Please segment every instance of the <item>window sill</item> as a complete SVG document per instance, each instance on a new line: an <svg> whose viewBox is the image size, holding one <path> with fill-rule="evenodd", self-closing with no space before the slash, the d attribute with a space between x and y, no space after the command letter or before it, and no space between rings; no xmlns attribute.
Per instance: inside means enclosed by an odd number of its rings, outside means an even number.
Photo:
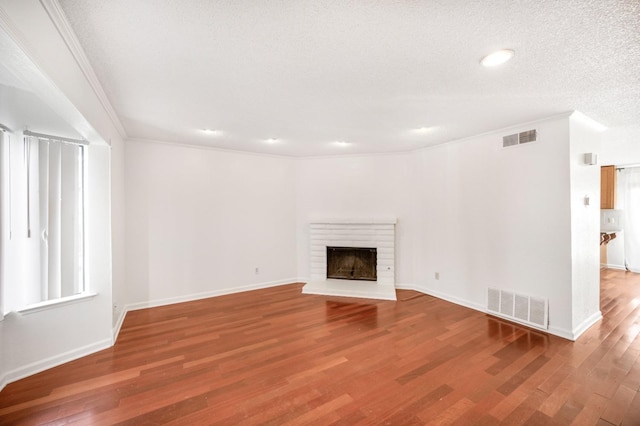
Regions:
<svg viewBox="0 0 640 426"><path fill-rule="evenodd" d="M23 314L29 314L46 310L53 308L67 305L78 302L84 300L91 299L98 294L94 292L86 292L70 296L36 303L29 305L24 308L17 310L18 313Z"/></svg>

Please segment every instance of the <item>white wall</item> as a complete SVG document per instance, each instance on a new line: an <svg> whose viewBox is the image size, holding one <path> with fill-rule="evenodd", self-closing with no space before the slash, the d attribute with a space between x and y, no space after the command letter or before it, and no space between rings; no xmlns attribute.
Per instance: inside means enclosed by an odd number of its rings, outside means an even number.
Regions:
<svg viewBox="0 0 640 426"><path fill-rule="evenodd" d="M87 153L88 164L86 224L86 286L89 291L97 293L95 297L68 304L53 306L40 311L24 314L9 312L0 324L2 371L3 375L0 379L0 385L109 346L112 342L111 321L111 230L109 224L109 148L105 146L90 146ZM11 288L21 285L29 276L25 271L38 271L33 265L24 263L22 272L12 276L4 283L8 288L7 294L12 294ZM28 240L14 236L12 243ZM15 235L22 223L16 221ZM38 243L37 236L28 241ZM25 308L23 304L11 308Z"/></svg>
<svg viewBox="0 0 640 426"><path fill-rule="evenodd" d="M602 136L602 141L601 154L599 160L600 165L619 165L640 164L640 134L633 142L628 142L629 138L627 134L621 134L627 130L624 128L620 130L612 129L606 131Z"/></svg>
<svg viewBox="0 0 640 426"><path fill-rule="evenodd" d="M87 225L87 271L89 288L99 293L95 298L26 315L11 313L0 324L0 389L8 382L108 346L112 343L112 289L126 287L123 281L112 286L112 270L122 279L124 253L115 253L113 257L121 261L112 267L112 237L117 250L123 248L122 215L124 197L122 155L122 140L110 118L42 4L36 0L0 0L0 27L25 51L29 64L21 63L22 70L37 71L38 75L20 76L35 88L37 96L63 118L70 126L92 142L88 155L89 163ZM121 152L111 161L110 149L102 141L108 141ZM111 215L118 218L118 234L111 232ZM111 188L111 177L119 183L117 187ZM51 131L31 126L31 130Z"/></svg>
<svg viewBox="0 0 640 426"><path fill-rule="evenodd" d="M126 229L127 281L129 285L129 301L136 307L152 305L257 287L295 281L296 275L295 216L295 170L293 160L289 159L149 142L127 141L126 155L127 213Z"/></svg>
<svg viewBox="0 0 640 426"><path fill-rule="evenodd" d="M625 250L625 242L624 244L625 235L624 231L616 233L616 238L608 242L606 246L607 254L607 267L619 269L626 269ZM620 180L620 171L616 170L617 177L616 198L616 203L615 208L623 210L622 193L623 189Z"/></svg>
<svg viewBox="0 0 640 426"><path fill-rule="evenodd" d="M504 130L424 150L417 154L418 188L420 223L415 233L417 239L416 284L426 292L479 309L485 309L488 286L550 299L550 331L569 337L572 333L571 298L571 245L569 161L569 126L567 117ZM538 142L502 149L502 136L531 129L538 129ZM435 272L439 272L441 279L435 280Z"/></svg>
<svg viewBox="0 0 640 426"><path fill-rule="evenodd" d="M416 225L416 217L421 213L416 210L415 197L415 188L422 183L415 180L413 154L400 154L299 159L296 163L297 237L297 256L298 276L309 279L309 224L313 219L340 218L397 218L396 233L396 282L399 286L414 283L413 235Z"/></svg>
<svg viewBox="0 0 640 426"><path fill-rule="evenodd" d="M591 280L579 278L580 262L572 263L572 243L586 241L591 226L571 223L583 184L571 185L578 172L568 166L582 146L569 147L570 129L568 118L538 122L540 143L502 150L499 143L506 130L408 154L296 160L133 141L124 143L103 104L43 6L38 0L0 0L0 25L26 49L30 58L52 83L43 97L49 102L59 89L74 108L60 108L72 127L91 140L103 139L112 145L112 155L107 147L92 147L91 162L88 257L90 286L100 294L91 300L23 316L10 314L0 324L0 384L108 345L114 324L117 329L123 305L142 306L292 281L308 274L307 223L314 217L394 217L398 218L396 280L399 285L414 285L424 291L480 309L486 305L486 288L492 286L549 298L551 332L572 337L578 323L593 310ZM577 296L576 287L586 281L589 290ZM112 301L121 307L113 317ZM586 175L583 182L588 186L592 178ZM510 130L529 130L530 125ZM572 302L580 307L574 313ZM584 262L592 256L585 252Z"/></svg>
<svg viewBox="0 0 640 426"><path fill-rule="evenodd" d="M603 136L602 148L601 152L600 161L600 165L615 165L619 166L640 164L640 134L635 142L621 142L622 138L617 134L615 130L607 130ZM624 231L616 234L617 238L611 241L607 245L607 264L609 267L623 269L625 268Z"/></svg>
<svg viewBox="0 0 640 426"><path fill-rule="evenodd" d="M616 233L616 238L612 240L606 245L607 255L607 267L615 269L625 269L625 262L624 239L625 235L623 230L623 232Z"/></svg>
<svg viewBox="0 0 640 426"><path fill-rule="evenodd" d="M111 145L111 226L112 232L111 236L112 252L112 293L113 315L112 322L114 339L117 334L124 318L124 306L129 300L128 287L126 279L126 240L125 215L126 211L125 200L125 143L117 136L110 139Z"/></svg>
<svg viewBox="0 0 640 426"><path fill-rule="evenodd" d="M601 153L601 134L592 128L588 121L585 121L580 113L574 113L570 118L570 156L569 160L571 189L571 249L572 271L572 331L579 335L601 317L599 306L600 281L599 270L600 208L600 166L584 165L584 153ZM585 202L585 197L589 197L589 206Z"/></svg>
<svg viewBox="0 0 640 426"><path fill-rule="evenodd" d="M582 167L583 152L599 152L598 136L567 115L511 128L407 154L308 159L298 160L296 178L298 262L299 276L308 278L308 223L315 218L398 217L396 280L399 287L414 287L430 294L480 310L485 310L488 286L549 299L550 332L569 338L576 338L586 325L598 319L599 283L597 250L599 187L598 167ZM502 149L502 136L531 129L538 129L538 141L532 144ZM584 199L590 193L593 207L585 210Z"/></svg>

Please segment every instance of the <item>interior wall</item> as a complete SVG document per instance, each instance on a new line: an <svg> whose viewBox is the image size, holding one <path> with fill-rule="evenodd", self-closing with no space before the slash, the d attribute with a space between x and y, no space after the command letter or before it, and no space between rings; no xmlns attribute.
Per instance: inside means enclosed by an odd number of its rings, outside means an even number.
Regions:
<svg viewBox="0 0 640 426"><path fill-rule="evenodd" d="M112 274L121 279L125 254L117 251L123 247L122 217L124 195L122 155L111 157L110 148L103 143L110 142L115 149L122 148L122 139L71 52L41 2L34 0L0 2L0 26L24 52L26 59L19 64L21 79L33 86L38 97L64 119L69 126L93 143L88 152L87 240L86 251L87 281L90 289L98 294L93 298L24 315L14 313L8 314L0 324L0 348L2 364L0 370L0 389L9 382L109 346L112 342L112 293L115 288L126 288L124 282L114 282ZM27 124L35 131L58 133L55 129L33 127L36 123L29 117L29 123L16 122L16 129L22 129ZM111 217L119 218L118 228L111 229ZM111 187L111 178L119 182L118 186ZM115 252L113 258L121 260L112 264L112 247ZM26 117L15 117L18 121ZM28 76L26 71L35 72Z"/></svg>
<svg viewBox="0 0 640 426"><path fill-rule="evenodd" d="M89 175L87 180L86 231L86 286L89 291L96 293L95 297L62 305L52 306L39 311L23 314L15 312L8 313L0 324L0 336L2 340L0 347L3 375L0 379L0 387L6 382L10 382L42 370L109 346L112 342L111 325L111 232L109 224L109 146L90 146L87 155ZM17 274L7 281L6 286L19 286L29 275ZM22 270L37 270L24 262ZM12 308L25 308L25 305ZM31 238L37 243L38 238Z"/></svg>
<svg viewBox="0 0 640 426"><path fill-rule="evenodd" d="M128 287L126 279L126 241L125 216L126 212L125 199L126 188L125 183L125 145L120 136L110 138L111 154L110 162L111 204L111 227L112 231L111 238L112 251L111 255L112 261L112 285L111 289L113 310L112 321L113 333L115 339L124 314L124 306L129 300Z"/></svg>
<svg viewBox="0 0 640 426"><path fill-rule="evenodd" d="M296 281L295 229L295 170L293 159L149 142L127 141L126 156L127 197L126 202L126 230L127 282L136 284L129 285L129 301L135 308Z"/></svg>
<svg viewBox="0 0 640 426"><path fill-rule="evenodd" d="M600 165L615 165L619 166L640 164L640 143L636 142L630 143L622 143L614 131L608 130L603 136L603 140L600 159ZM607 266L612 268L625 269L624 231L617 234L617 238L611 241L607 245Z"/></svg>
<svg viewBox="0 0 640 426"><path fill-rule="evenodd" d="M396 254L395 277L398 286L414 284L413 266L414 244L413 232L416 226L416 217L421 213L415 209L415 188L422 183L415 181L413 153L399 154L298 159L296 163L297 239L297 254L298 276L302 279L309 279L309 224L313 219L342 218L356 219L369 218L396 218Z"/></svg>
<svg viewBox="0 0 640 426"><path fill-rule="evenodd" d="M569 160L571 189L571 249L572 271L572 330L579 334L601 317L599 306L600 279L599 269L600 209L600 166L585 165L584 158L585 153L601 154L601 134L582 118L581 113L575 113L570 118L570 156Z"/></svg>
<svg viewBox="0 0 640 426"><path fill-rule="evenodd" d="M118 306L147 304L289 282L308 275L308 221L314 217L394 217L398 218L396 280L399 285L413 285L429 293L483 310L488 285L550 298L550 323L556 334L572 334L572 314L571 209L575 194L571 193L569 170L569 126L566 118L536 123L541 138L537 144L501 150L501 133L485 135L409 154L297 160L133 141L124 143L100 100L43 7L37 0L1 2L1 17L13 29L30 28L18 34L36 64L77 109L76 119L70 126L86 134L97 134L112 147L96 147L92 156L90 236L96 245L89 253L91 287L99 292L94 299L29 315L8 315L0 324L0 380L13 379L104 346L120 317L112 315L112 301Z"/></svg>
<svg viewBox="0 0 640 426"><path fill-rule="evenodd" d="M610 165L619 165L640 164L640 140L640 135L638 135L638 140L631 142L620 142L624 139L616 134L616 130L607 130L601 137L602 141L601 154L599 158L599 162L601 166Z"/></svg>
<svg viewBox="0 0 640 426"><path fill-rule="evenodd" d="M416 284L425 292L481 310L486 309L487 287L493 287L549 299L549 315L550 331L566 337L572 337L571 294L571 225L569 167L569 125L566 117L524 125L439 146L417 153L417 167L419 224L414 234L416 239ZM502 136L532 129L538 129L538 142L502 149Z"/></svg>
<svg viewBox="0 0 640 426"><path fill-rule="evenodd" d="M616 233L616 238L608 242L606 246L607 254L607 267L618 269L626 269L625 250L625 245L624 241L625 237L624 228L623 231ZM620 183L620 170L616 171L617 176L616 197L615 208L623 210L622 193L623 189ZM603 151L605 145L603 143ZM639 153L640 155L640 148Z"/></svg>

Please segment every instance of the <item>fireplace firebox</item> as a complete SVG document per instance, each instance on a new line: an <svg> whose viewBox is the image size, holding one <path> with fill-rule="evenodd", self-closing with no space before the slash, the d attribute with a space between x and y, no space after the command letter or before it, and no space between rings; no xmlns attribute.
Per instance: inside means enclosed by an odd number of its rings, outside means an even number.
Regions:
<svg viewBox="0 0 640 426"><path fill-rule="evenodd" d="M327 278L340 279L356 280L377 281L377 248L339 247L327 247Z"/></svg>

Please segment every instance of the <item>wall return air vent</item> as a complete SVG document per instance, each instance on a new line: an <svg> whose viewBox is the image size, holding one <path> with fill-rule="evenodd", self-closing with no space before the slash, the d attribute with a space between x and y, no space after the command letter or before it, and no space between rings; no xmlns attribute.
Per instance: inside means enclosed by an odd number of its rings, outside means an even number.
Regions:
<svg viewBox="0 0 640 426"><path fill-rule="evenodd" d="M503 138L503 148L534 142L537 140L537 130L535 129L530 130L505 136Z"/></svg>
<svg viewBox="0 0 640 426"><path fill-rule="evenodd" d="M516 293L510 291L488 288L488 294L487 313L502 317L509 320L540 329L548 330L548 299L533 297Z"/></svg>

